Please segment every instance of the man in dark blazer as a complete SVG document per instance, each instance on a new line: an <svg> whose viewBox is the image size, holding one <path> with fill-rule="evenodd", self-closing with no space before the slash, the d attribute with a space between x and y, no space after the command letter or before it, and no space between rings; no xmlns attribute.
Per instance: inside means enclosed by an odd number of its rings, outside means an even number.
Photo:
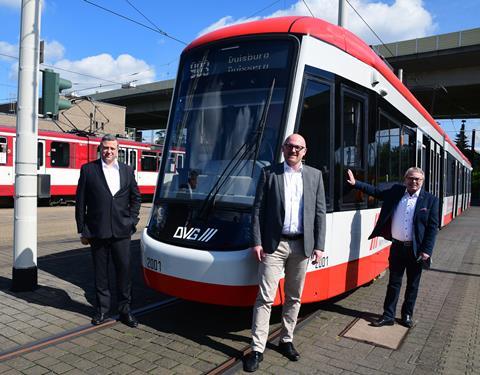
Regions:
<svg viewBox="0 0 480 375"><path fill-rule="evenodd" d="M424 173L420 168L410 167L404 175L404 185L396 184L386 189L380 189L355 179L352 172L348 170L348 183L358 189L383 201L379 218L369 239L380 236L392 242L389 258L390 275L384 305L383 316L371 324L377 327L394 324L395 314L404 272L408 275L404 301L401 311L402 324L410 329L413 325L412 317L420 281L423 262L430 262L439 225L439 199L423 189Z"/></svg>
<svg viewBox="0 0 480 375"><path fill-rule="evenodd" d="M114 263L116 273L118 309L120 320L130 327L136 327L139 323L130 311L131 295L130 244L131 235L136 231L141 201L141 197L137 185L132 168L118 161L118 141L114 136L107 134L102 139L100 147L101 159L82 165L76 193L76 208L75 213L78 232L81 237L82 244L91 246L94 269L94 273L96 296L96 311L92 319L92 324L97 325L102 323L107 319L110 308L110 296L108 270L110 256Z"/></svg>
<svg viewBox="0 0 480 375"><path fill-rule="evenodd" d="M254 256L260 262L258 271L259 283L259 290L253 312L252 333L252 352L244 359L244 370L250 372L256 371L262 359L268 335L271 307L275 298L280 278L285 274L285 298L282 314L282 330L280 336L279 351L292 361L298 361L300 356L293 345L293 334L301 302L301 297L309 258L313 257L313 263L319 262L323 254L325 242L326 220L325 213L326 209L324 188L321 171L302 164L302 160L307 151L304 138L297 134L292 134L285 141L281 148L286 162L263 168L257 188L252 219L252 234L251 245Z"/></svg>

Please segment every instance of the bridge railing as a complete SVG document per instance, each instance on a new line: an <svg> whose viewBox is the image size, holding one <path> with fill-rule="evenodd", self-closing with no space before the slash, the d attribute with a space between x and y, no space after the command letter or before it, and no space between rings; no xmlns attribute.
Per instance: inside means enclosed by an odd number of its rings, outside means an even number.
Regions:
<svg viewBox="0 0 480 375"><path fill-rule="evenodd" d="M376 45L372 47L377 53L386 58L400 56L443 50L480 44L480 28L473 29L427 37L385 44L386 45Z"/></svg>

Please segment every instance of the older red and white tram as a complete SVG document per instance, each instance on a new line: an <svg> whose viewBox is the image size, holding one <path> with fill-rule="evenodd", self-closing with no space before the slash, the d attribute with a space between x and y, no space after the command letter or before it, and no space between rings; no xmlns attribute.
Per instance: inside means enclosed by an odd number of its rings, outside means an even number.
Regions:
<svg viewBox="0 0 480 375"><path fill-rule="evenodd" d="M81 166L85 163L98 158L98 148L101 138L85 135L48 131L39 131L37 144L38 152L38 159L37 168L39 179L39 197L54 201L74 199ZM159 168L161 153L161 149L157 146L119 138L119 160L133 166L141 194L145 196L153 196ZM6 202L11 201L14 194L15 164L15 145L16 131L14 127L0 126L0 200Z"/></svg>
<svg viewBox="0 0 480 375"><path fill-rule="evenodd" d="M369 46L347 30L311 17L283 17L236 25L209 33L192 42L182 54L169 121L164 152L166 156L179 147L185 150L183 166L172 173L163 159L150 222L142 235L143 272L147 285L162 292L190 300L227 305L251 305L254 301L257 289L257 263L248 249L252 207L258 176L262 167L281 160L280 145L287 135L297 131L306 138L308 148L305 163L322 170L326 190L327 212L327 230L325 255L317 266L309 265L302 301L313 302L329 298L371 281L388 267L389 242L381 238L367 239L378 216L381 203L345 186L346 169L352 169L358 178L375 185L389 184L403 180L403 172L412 165L421 166L426 172L425 188L441 198L441 226L445 225L469 206L471 165L435 121ZM275 303L281 305L283 298L282 282Z"/></svg>

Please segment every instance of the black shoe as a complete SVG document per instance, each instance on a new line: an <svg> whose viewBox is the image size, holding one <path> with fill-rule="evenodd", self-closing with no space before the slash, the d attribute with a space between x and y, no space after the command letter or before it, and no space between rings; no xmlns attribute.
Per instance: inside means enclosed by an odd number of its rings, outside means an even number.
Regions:
<svg viewBox="0 0 480 375"><path fill-rule="evenodd" d="M401 321L402 325L408 328L412 328L414 324L411 315L406 314L406 315L403 316Z"/></svg>
<svg viewBox="0 0 480 375"><path fill-rule="evenodd" d="M120 314L119 320L126 325L132 328L136 328L138 325L138 321L130 312L128 313Z"/></svg>
<svg viewBox="0 0 480 375"><path fill-rule="evenodd" d="M372 322L371 325L371 326L378 327L387 326L385 325L390 326L394 325L394 319L383 316L377 320Z"/></svg>
<svg viewBox="0 0 480 375"><path fill-rule="evenodd" d="M263 354L257 351L253 351L245 357L243 363L243 367L244 371L249 372L254 372L259 368L259 364L263 361Z"/></svg>
<svg viewBox="0 0 480 375"><path fill-rule="evenodd" d="M91 323L94 325L99 325L105 322L106 319L108 319L108 317L107 313L96 312L92 318Z"/></svg>
<svg viewBox="0 0 480 375"><path fill-rule="evenodd" d="M296 350L294 347L292 342L280 342L278 346L279 352L286 357L291 361L298 361L300 357L300 354Z"/></svg>

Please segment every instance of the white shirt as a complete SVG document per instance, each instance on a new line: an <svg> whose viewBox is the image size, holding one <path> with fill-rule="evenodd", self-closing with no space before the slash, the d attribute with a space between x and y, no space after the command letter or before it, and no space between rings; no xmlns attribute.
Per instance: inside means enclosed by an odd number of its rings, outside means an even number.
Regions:
<svg viewBox="0 0 480 375"><path fill-rule="evenodd" d="M109 167L102 159L102 169L109 188L113 197L120 189L120 180L119 165L117 160L115 160Z"/></svg>
<svg viewBox="0 0 480 375"><path fill-rule="evenodd" d="M417 200L420 192L420 188L415 194L411 195L406 190L398 205L396 209L392 218L392 228L391 226L392 237L397 240L403 242L408 241L412 241L413 219Z"/></svg>
<svg viewBox="0 0 480 375"><path fill-rule="evenodd" d="M298 234L303 233L303 182L302 178L303 164L297 172L284 161L284 180L285 202L285 216L282 231L283 234Z"/></svg>

